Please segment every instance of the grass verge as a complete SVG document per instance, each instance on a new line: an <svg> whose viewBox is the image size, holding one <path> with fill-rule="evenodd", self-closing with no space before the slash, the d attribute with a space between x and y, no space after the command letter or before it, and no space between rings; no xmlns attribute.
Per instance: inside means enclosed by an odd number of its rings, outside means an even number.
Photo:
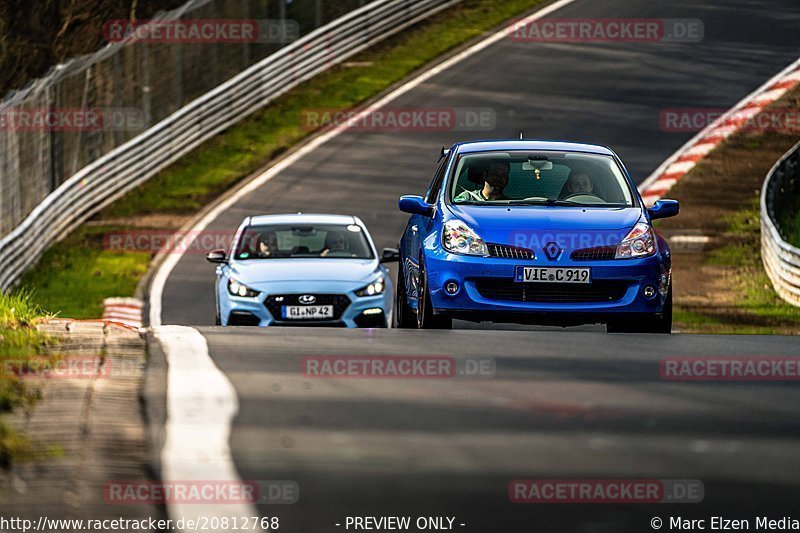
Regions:
<svg viewBox="0 0 800 533"><path fill-rule="evenodd" d="M74 318L92 318L100 315L103 297L132 296L138 282L146 272L152 256L146 252L104 250L102 237L109 232L139 229L177 229L183 221L232 186L312 133L301 122L302 111L310 109L348 110L368 100L445 53L506 21L544 2L544 0L466 0L460 4L354 57L345 65L337 67L307 82L203 145L103 211L90 222L47 251L40 263L23 278L21 286L35 291L38 299L43 306Z"/></svg>
<svg viewBox="0 0 800 533"><path fill-rule="evenodd" d="M761 256L759 195L765 177L776 161L798 142L796 132L770 131L766 132L746 131L732 136L691 171L667 196L682 201L682 214L678 218L663 221L659 228L673 234L698 233L712 238L712 245L703 250L682 254L679 249L674 256L674 269L676 285L676 327L683 331L705 333L764 334L800 334L800 309L789 305L777 296L764 270ZM770 107L788 113L800 113L800 88L796 88Z"/></svg>
<svg viewBox="0 0 800 533"><path fill-rule="evenodd" d="M47 336L35 329L35 324L37 320L48 315L33 300L30 293L22 291L13 294L0 294L0 371L0 413L9 413L14 407L29 406L37 397L27 389L17 370L21 368L31 368L44 358L49 358L46 349L52 342ZM32 449L29 440L14 431L4 421L0 420L0 467L7 466L11 461L29 456Z"/></svg>

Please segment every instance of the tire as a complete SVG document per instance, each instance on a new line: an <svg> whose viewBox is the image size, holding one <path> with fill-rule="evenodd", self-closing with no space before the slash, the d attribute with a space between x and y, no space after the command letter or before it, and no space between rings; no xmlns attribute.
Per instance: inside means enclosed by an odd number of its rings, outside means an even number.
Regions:
<svg viewBox="0 0 800 533"><path fill-rule="evenodd" d="M396 328L407 329L413 329L417 327L416 316L412 309L408 306L407 301L405 280L402 260L398 269L397 280L397 289L395 301L394 320Z"/></svg>
<svg viewBox="0 0 800 533"><path fill-rule="evenodd" d="M452 329L452 319L445 315L434 315L433 308L428 288L427 277L421 261L420 264L420 281L418 291L417 320L417 329Z"/></svg>
<svg viewBox="0 0 800 533"><path fill-rule="evenodd" d="M668 334L672 334L673 314L673 287L670 285L662 314L644 318L623 320L619 321L612 321L607 324L607 333L637 333Z"/></svg>

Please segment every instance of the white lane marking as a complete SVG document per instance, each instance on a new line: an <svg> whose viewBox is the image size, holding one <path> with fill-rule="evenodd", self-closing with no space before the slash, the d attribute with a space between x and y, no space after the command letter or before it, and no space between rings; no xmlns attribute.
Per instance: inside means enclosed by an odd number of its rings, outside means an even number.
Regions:
<svg viewBox="0 0 800 533"><path fill-rule="evenodd" d="M712 131L729 119L731 114L740 110L773 85L780 80L784 80L795 79L800 73L794 73L800 66L800 59L798 59L777 74L739 102L726 113L694 136L668 158L647 178L638 186L639 191L646 193L647 189L663 174L666 168L676 161L692 147L705 137Z"/></svg>
<svg viewBox="0 0 800 533"><path fill-rule="evenodd" d="M718 146L714 143L703 143L694 146L689 149L682 155L685 156L697 156L695 155L705 156Z"/></svg>
<svg viewBox="0 0 800 533"><path fill-rule="evenodd" d="M576 0L559 0L520 20L515 20L494 34L407 82L362 111L344 125L318 136L252 180L239 190L225 199L206 214L190 231L198 232L204 229L222 213L242 198L248 195L303 157L316 150L321 146L349 129L351 124L358 124L365 115L370 114L417 87L426 81L504 38L509 38L514 27L535 21L575 1ZM168 254L156 273L150 286L149 296L150 302L149 326L161 326L163 291L169 276L182 257L183 251Z"/></svg>
<svg viewBox="0 0 800 533"><path fill-rule="evenodd" d="M685 173L692 169L695 165L695 161L687 161L685 162L677 162L672 164L665 170L664 175L667 175L675 173Z"/></svg>
<svg viewBox="0 0 800 533"><path fill-rule="evenodd" d="M163 347L167 362L167 417L165 427L165 441L161 452L162 478L163 483L200 481L235 484L241 481L233 464L229 443L232 421L238 411L238 401L234 387L224 374L218 369L209 355L207 341L196 329L183 326L161 326L154 329L155 336ZM247 503L197 503L173 502L167 505L168 514L172 520L223 517L258 516L255 506Z"/></svg>

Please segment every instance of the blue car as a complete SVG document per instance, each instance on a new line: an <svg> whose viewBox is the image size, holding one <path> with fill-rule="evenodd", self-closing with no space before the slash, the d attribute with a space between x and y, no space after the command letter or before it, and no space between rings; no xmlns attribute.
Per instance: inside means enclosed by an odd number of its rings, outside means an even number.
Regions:
<svg viewBox="0 0 800 533"><path fill-rule="evenodd" d="M247 217L236 232L230 254L224 250L214 250L207 255L207 261L217 264L215 290L216 324L228 326L283 326L386 327L390 324L393 304L391 283L385 263L399 260L398 250L386 248L379 257L367 229L357 217L338 215L291 214Z"/></svg>
<svg viewBox="0 0 800 533"><path fill-rule="evenodd" d="M453 319L531 324L571 325L605 323L609 332L638 332L671 333L672 320L671 252L666 241L652 229L652 220L678 215L678 201L662 199L648 210L619 157L609 148L578 143L517 140L462 142L443 152L426 196L402 196L398 204L401 210L411 215L401 240L395 315L396 326L407 328L450 328Z"/></svg>

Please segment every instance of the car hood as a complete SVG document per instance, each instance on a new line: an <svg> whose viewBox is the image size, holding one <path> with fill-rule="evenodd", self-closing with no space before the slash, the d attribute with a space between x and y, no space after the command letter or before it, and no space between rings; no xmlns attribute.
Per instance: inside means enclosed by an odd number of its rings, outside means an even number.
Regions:
<svg viewBox="0 0 800 533"><path fill-rule="evenodd" d="M268 259L236 261L231 266L230 276L240 282L251 286L263 283L280 282L358 282L363 281L367 284L380 270L377 259L336 259Z"/></svg>
<svg viewBox="0 0 800 533"><path fill-rule="evenodd" d="M617 245L643 216L640 208L584 208L553 206L513 206L509 207L459 206L449 206L453 215L467 224L487 242L516 245L534 249L553 241L558 242L564 249L574 249Z"/></svg>

